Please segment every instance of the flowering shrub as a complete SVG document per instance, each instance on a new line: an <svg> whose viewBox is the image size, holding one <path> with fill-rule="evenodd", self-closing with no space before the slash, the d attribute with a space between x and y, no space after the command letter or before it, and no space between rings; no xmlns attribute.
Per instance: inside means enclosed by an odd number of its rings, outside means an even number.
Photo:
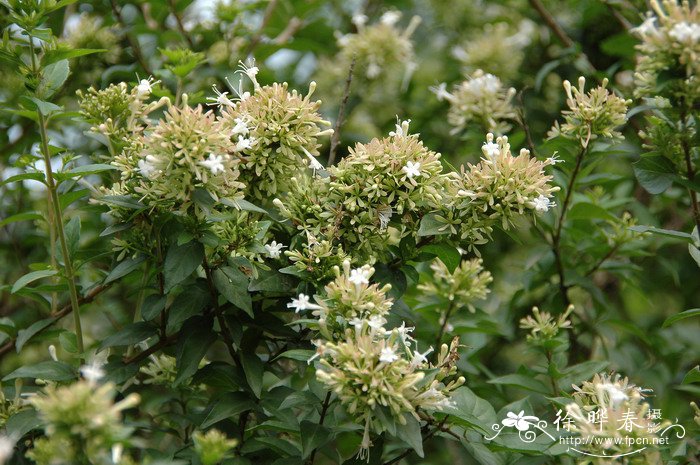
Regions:
<svg viewBox="0 0 700 465"><path fill-rule="evenodd" d="M622 464L695 463L700 429L697 315L700 209L697 196L700 9L689 1L628 2L513 0L494 2L314 2L291 0L208 2L1 0L0 23L5 31L0 49L0 260L0 446L0 464L157 465L500 463Z"/></svg>

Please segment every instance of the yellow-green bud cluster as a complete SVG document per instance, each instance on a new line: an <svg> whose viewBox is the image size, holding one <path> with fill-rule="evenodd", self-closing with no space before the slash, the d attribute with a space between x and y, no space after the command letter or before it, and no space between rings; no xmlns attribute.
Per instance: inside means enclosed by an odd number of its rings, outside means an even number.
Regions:
<svg viewBox="0 0 700 465"><path fill-rule="evenodd" d="M483 260L476 258L468 260L464 260L455 268L454 272L450 272L446 265L439 259L435 259L431 264L432 275L430 280L418 285L418 289L429 299L444 298L461 306L465 306L474 313L473 301L485 299L489 292L488 286L493 280L491 273L483 269Z"/></svg>
<svg viewBox="0 0 700 465"><path fill-rule="evenodd" d="M627 107L632 102L619 97L607 90L608 79L604 79L601 85L596 87L588 92L585 92L585 77L579 77L578 88L572 86L569 81L564 81L563 85L567 96L566 102L569 109L562 112L564 123L560 126L557 121L548 134L549 138L560 136L581 141L582 146L587 147L591 140L600 137L622 139L622 134L615 130L626 122Z"/></svg>
<svg viewBox="0 0 700 465"><path fill-rule="evenodd" d="M516 92L514 88L505 88L500 79L492 74L486 73L479 69L464 81L454 86L452 92L447 92L445 83L432 89L440 100L447 100L450 106L447 116L448 122L453 128L452 133L461 133L470 125L474 123L479 124L482 129L491 132L502 134L509 130L511 126L507 121L517 118L511 101Z"/></svg>

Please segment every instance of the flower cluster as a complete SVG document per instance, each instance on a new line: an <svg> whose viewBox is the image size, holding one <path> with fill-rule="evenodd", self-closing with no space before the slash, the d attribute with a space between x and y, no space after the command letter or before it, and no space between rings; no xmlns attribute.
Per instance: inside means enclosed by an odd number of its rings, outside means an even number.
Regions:
<svg viewBox="0 0 700 465"><path fill-rule="evenodd" d="M238 441L234 439L228 439L225 434L215 429L211 429L205 433L198 431L194 432L192 436L194 444L195 451L199 457L202 465L215 465L222 462L228 452L236 446Z"/></svg>
<svg viewBox="0 0 700 465"><path fill-rule="evenodd" d="M222 132L232 137L237 151L240 155L240 179L246 184L245 193L247 197L264 200L288 189L290 177L301 174L305 166L317 170L324 169L316 159L318 155L319 137L333 133L330 129L324 131L319 126L330 125L318 112L320 101L311 101L316 85L312 82L305 97L294 90L289 91L287 83L260 86L256 78L257 67L244 67L244 72L254 84L253 93L239 91L239 99L230 100L225 92L211 99L222 108L221 120Z"/></svg>
<svg viewBox="0 0 700 465"><path fill-rule="evenodd" d="M284 252L293 263L295 268L296 274L302 277L307 278L315 282L325 282L336 276L335 269L349 258L341 246L334 246L329 240L317 240L312 234L308 233L306 241L297 249Z"/></svg>
<svg viewBox="0 0 700 465"><path fill-rule="evenodd" d="M560 126L557 121L548 134L549 138L560 136L579 140L585 148L591 140L601 136L608 138L622 138L622 134L615 130L626 122L627 107L632 102L619 97L607 90L608 79L603 79L603 84L585 93L585 77L579 77L578 88L572 86L569 81L564 81L563 85L567 96L567 105L569 109L562 112L565 122Z"/></svg>
<svg viewBox="0 0 700 465"><path fill-rule="evenodd" d="M635 447L624 441L615 441L615 438L653 438L657 436L657 432L668 425L660 418L650 414L650 405L644 401L644 390L630 383L627 378L623 378L619 375L597 374L591 380L583 383L580 387L574 386L573 402L566 406L567 426L568 430L583 436L610 439L609 441L589 441L587 451L598 457L624 454L634 451ZM642 460L638 463L658 463L660 459L658 450L648 447L642 455Z"/></svg>
<svg viewBox="0 0 700 465"><path fill-rule="evenodd" d="M694 100L700 97L700 84L696 76L700 70L700 8L697 4L691 7L688 1L679 2L675 0L651 0L652 9L643 23L632 30L641 40L638 49L640 53L636 69L636 95L651 97L658 95L669 96L676 92ZM667 87L667 76L673 76L678 86ZM662 79L662 72L666 77Z"/></svg>
<svg viewBox="0 0 700 465"><path fill-rule="evenodd" d="M418 285L418 289L431 298L446 298L450 303L454 302L461 306L466 306L470 311L475 312L473 304L475 300L484 300L489 292L488 286L493 280L491 273L483 269L483 260L476 258L468 260L463 260L452 273L440 259L435 259L430 266L432 273L432 278L428 281Z"/></svg>
<svg viewBox="0 0 700 465"><path fill-rule="evenodd" d="M452 233L459 235L460 239L468 241L469 246L486 243L494 225L500 224L503 229L508 229L517 215L523 215L526 211L539 212L547 212L554 204L551 200L552 193L558 191L559 187L549 185L553 177L545 173L545 168L557 161L552 158L542 161L530 156L529 150L521 149L519 155L513 156L506 136L498 137L494 142L494 135L489 133L486 142L482 148L483 156L480 162L463 167L459 176L455 178L451 185L453 208L449 213L450 217L444 219Z"/></svg>
<svg viewBox="0 0 700 465"><path fill-rule="evenodd" d="M472 73L480 69L498 76L506 81L510 81L517 75L524 57L524 49L530 42L534 27L532 22L526 20L521 22L517 30L512 26L506 23L487 24L479 34L471 37L464 45L455 47L453 51L454 56L461 62L466 73Z"/></svg>
<svg viewBox="0 0 700 465"><path fill-rule="evenodd" d="M562 329L571 328L571 323L568 318L575 308L570 304L566 311L555 319L549 312L541 312L538 307L532 307L532 314L525 317L520 320L520 328L531 330L527 337L527 340L532 342L539 343L548 341L556 337Z"/></svg>
<svg viewBox="0 0 700 465"><path fill-rule="evenodd" d="M378 23L367 25L367 17L363 15L357 15L352 19L359 32L342 36L337 40L341 50L339 55L340 63L335 64L349 64L354 58L358 69L362 70L366 78L370 80L377 80L388 77L398 68L403 68L413 61L413 47L409 39L419 22L419 17L414 17L409 25L404 31L400 31L396 26L402 15L397 11L390 11L383 14ZM347 69L347 66L340 66L341 69Z"/></svg>
<svg viewBox="0 0 700 465"><path fill-rule="evenodd" d="M438 100L447 100L450 105L447 117L450 124L454 128L452 132L457 133L462 132L470 123L478 123L481 128L490 132L503 133L510 129L507 120L516 118L516 114L511 101L516 92L514 88L505 88L499 78L492 74L486 73L479 69L472 74L468 79L454 86L452 92L448 92L444 83L430 89L437 94Z"/></svg>
<svg viewBox="0 0 700 465"><path fill-rule="evenodd" d="M102 18L84 13L71 18L66 25L65 43L72 49L103 49L106 51L99 55L99 59L107 63L117 63L121 50L119 43L119 37L112 28L102 26Z"/></svg>
<svg viewBox="0 0 700 465"><path fill-rule="evenodd" d="M443 346L437 365L431 365L426 358L433 348L423 353L419 352L416 341L415 347L411 347L412 340L405 327L388 330L364 320L346 330L344 340L322 342L318 349L322 356L317 375L318 379L337 395L341 403L359 424L364 424L364 432L360 454L365 453L371 444L370 431L380 434L387 429L381 418L392 418L402 425L409 421L419 420L418 410L439 411L451 406L449 396L452 391L463 384L465 380L462 376L447 382L446 374L454 371L447 344Z"/></svg>
<svg viewBox="0 0 700 465"><path fill-rule="evenodd" d="M336 279L325 287L323 294L313 299L302 293L287 306L299 312L309 310L317 320L308 322L312 328L317 328L322 339L316 341L317 353L309 362L320 357L320 367L316 370L317 378L338 396L341 403L357 422L364 425L361 455L370 447L370 431L381 433L387 430L387 419L392 418L401 424L419 420L418 410L441 410L451 405L449 398L451 392L465 382L463 377L455 378L458 340L450 346L442 345L435 366L429 363L427 356L433 351L432 347L421 353L415 340L411 335L412 329L403 325L393 329L384 329L393 301L385 296L391 286L369 283L375 269L367 265L352 269L349 261L344 261L342 271L336 267Z"/></svg>
<svg viewBox="0 0 700 465"><path fill-rule="evenodd" d="M408 133L408 122L401 122L387 138L373 140L366 144L357 144L338 165L328 168L329 177L312 181L298 181L292 185L292 189L286 199L274 201L283 215L299 229L308 231L316 237L342 244L344 250L352 250L354 259L366 260L371 256L380 257L391 238L389 230L396 231L399 236L407 235L414 229L422 214L439 208L442 203L446 179L442 174L440 155L427 149L417 136Z"/></svg>
<svg viewBox="0 0 700 465"><path fill-rule="evenodd" d="M46 437L36 440L28 456L41 465L48 465L56 463L110 463L109 458L112 453L112 448L120 449L122 443L130 437L131 430L123 425L121 417L123 411L136 405L139 401L139 397L132 393L117 403L113 402L115 386L109 382L98 386L94 380L83 380L70 385L61 387L49 385L40 393L31 398L30 403L34 406L45 425Z"/></svg>

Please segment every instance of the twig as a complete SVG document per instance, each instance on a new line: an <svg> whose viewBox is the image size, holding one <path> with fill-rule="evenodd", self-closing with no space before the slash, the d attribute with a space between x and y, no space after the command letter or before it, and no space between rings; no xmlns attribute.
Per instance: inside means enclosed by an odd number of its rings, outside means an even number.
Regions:
<svg viewBox="0 0 700 465"><path fill-rule="evenodd" d="M148 75L154 75L152 70L144 58L137 38L135 38L128 32L128 28L122 17L121 12L117 5L116 0L110 0L111 7L114 14L115 18L124 30L125 36L131 47L134 56L141 66Z"/></svg>
<svg viewBox="0 0 700 465"><path fill-rule="evenodd" d="M134 356L123 359L124 364L128 364L137 363L141 361L165 347L171 344L177 340L177 333L165 338L160 338L158 342L151 346L147 349Z"/></svg>
<svg viewBox="0 0 700 465"><path fill-rule="evenodd" d="M78 299L79 304L84 304L92 302L95 298L111 286L111 284L106 284L97 286L84 296ZM71 304L67 304L51 316L55 317L55 321L52 324L57 322L64 317L68 315L72 312L72 308ZM2 356L14 349L16 341L16 339L13 339L0 346L0 356ZM50 325L36 333L38 334L49 327Z"/></svg>
<svg viewBox="0 0 700 465"><path fill-rule="evenodd" d="M244 56L249 56L255 49L259 44L262 38L263 32L265 28L270 20L273 13L277 5L277 0L270 0L265 10L261 24L258 30L253 37L245 52Z"/></svg>
<svg viewBox="0 0 700 465"><path fill-rule="evenodd" d="M557 37L564 45L565 47L570 48L574 47L575 43L567 33L561 27L541 2L540 0L529 0L530 5L535 9L547 25ZM582 57L591 71L595 72L595 68L587 57L583 52L579 52Z"/></svg>
<svg viewBox="0 0 700 465"><path fill-rule="evenodd" d="M525 134L529 150L533 157L536 157L535 147L530 128L526 120L525 107L523 99L523 95L524 89L517 93L518 103L519 101L518 116L517 121L523 130Z"/></svg>
<svg viewBox="0 0 700 465"><path fill-rule="evenodd" d="M185 29L182 19L180 15L177 10L177 6L176 5L175 0L168 0L169 8L171 13L175 18L178 29L181 34L185 39L191 49L194 49L194 43L192 39Z"/></svg>
<svg viewBox="0 0 700 465"><path fill-rule="evenodd" d="M455 306L455 302L456 301L452 300L443 316L441 326L438 333L436 340L436 345L435 349L437 354L439 354L443 336L448 323L448 320Z"/></svg>
<svg viewBox="0 0 700 465"><path fill-rule="evenodd" d="M331 391L328 391L322 405L322 409L320 414L319 425L323 425L328 408L330 403L331 395ZM311 453L307 463L310 465L313 465L317 450L317 448L314 448Z"/></svg>
<svg viewBox="0 0 700 465"><path fill-rule="evenodd" d="M601 267L603 263L613 256L615 254L622 244L617 242L606 254L606 255L601 258L588 272L586 272L584 276L587 277L591 275L595 272Z"/></svg>
<svg viewBox="0 0 700 465"><path fill-rule="evenodd" d="M345 115L345 108L349 98L351 85L353 77L353 73L356 61L356 56L353 56L349 68L342 100L339 107L338 114L333 130L334 130L332 137L331 136L330 150L328 162L328 166L330 166L334 163L338 146L340 141L340 128L343 122Z"/></svg>

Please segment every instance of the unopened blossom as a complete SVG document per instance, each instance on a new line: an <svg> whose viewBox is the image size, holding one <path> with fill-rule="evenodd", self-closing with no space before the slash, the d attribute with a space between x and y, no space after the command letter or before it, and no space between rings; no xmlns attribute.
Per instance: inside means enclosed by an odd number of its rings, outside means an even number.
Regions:
<svg viewBox="0 0 700 465"><path fill-rule="evenodd" d="M440 259L436 258L430 265L432 275L427 281L419 283L418 287L427 299L443 298L450 302L455 302L462 306L466 306L470 311L475 312L474 302L485 299L489 292L488 286L492 281L491 273L484 270L482 259L462 260L452 273Z"/></svg>
<svg viewBox="0 0 700 465"><path fill-rule="evenodd" d="M530 333L527 337L528 341L538 343L543 343L554 338L564 329L571 328L571 321L568 319L575 307L571 304L567 309L556 318L548 312L540 311L538 307L532 307L532 314L520 320L520 328L529 329Z"/></svg>
<svg viewBox="0 0 700 465"><path fill-rule="evenodd" d="M563 85L566 93L568 110L563 110L564 123L555 122L554 126L548 134L549 139L560 136L579 140L582 146L586 147L592 139L600 137L615 139L622 139L622 134L616 129L627 121L627 108L631 101L621 98L607 90L608 79L603 79L602 84L586 92L585 87L585 78L580 76L577 87L572 86L569 81L564 81Z"/></svg>

